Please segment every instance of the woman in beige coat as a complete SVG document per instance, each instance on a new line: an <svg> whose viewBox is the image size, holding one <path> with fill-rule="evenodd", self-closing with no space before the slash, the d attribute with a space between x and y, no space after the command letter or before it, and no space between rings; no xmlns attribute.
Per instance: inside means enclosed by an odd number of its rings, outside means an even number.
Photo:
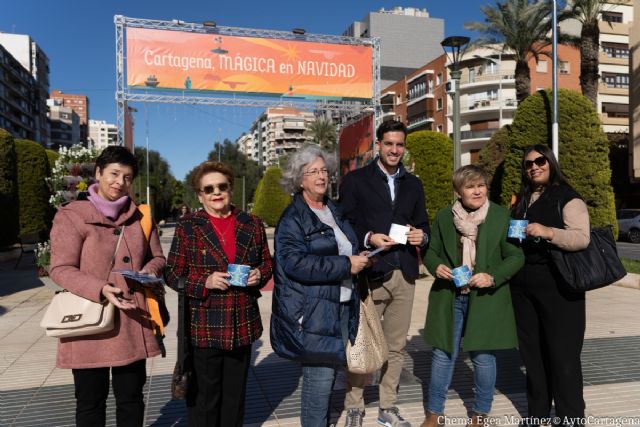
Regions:
<svg viewBox="0 0 640 427"><path fill-rule="evenodd" d="M142 390L146 380L146 358L161 354L149 319L147 303L144 294L131 282L126 281L120 274L111 273L111 269L129 269L159 276L165 264L157 232L153 227L148 243L140 224L141 214L128 194L137 172L137 163L133 154L123 147L110 146L103 151L96 161L96 184L90 186L88 200L73 202L60 208L55 217L51 234L52 253L50 275L58 285L79 296L97 302L108 300L117 308L114 329L108 333L59 339L56 367L72 369L75 388L77 426L104 426L110 374L113 379L113 389L116 402L116 418L118 426L142 426L144 407ZM122 232L122 239L116 253L117 240Z"/></svg>

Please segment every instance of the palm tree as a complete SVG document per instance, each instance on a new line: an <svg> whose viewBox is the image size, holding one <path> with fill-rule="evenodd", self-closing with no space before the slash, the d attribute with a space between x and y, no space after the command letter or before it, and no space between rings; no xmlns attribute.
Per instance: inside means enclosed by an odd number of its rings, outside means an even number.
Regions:
<svg viewBox="0 0 640 427"><path fill-rule="evenodd" d="M332 151L335 149L337 138L337 132L336 127L331 120L320 117L310 124L307 129L307 133L311 136L313 142L319 145L323 148Z"/></svg>
<svg viewBox="0 0 640 427"><path fill-rule="evenodd" d="M481 10L485 16L484 22L470 22L465 24L466 29L481 32L482 36L473 43L477 45L487 45L502 44L502 50L513 55L516 62L515 74L516 96L519 103L530 94L530 71L528 62L532 56L538 61L540 55L546 54L545 49L550 43L548 35L551 28L551 18L552 5L550 1L506 0L502 2L496 2L496 6L482 6Z"/></svg>
<svg viewBox="0 0 640 427"><path fill-rule="evenodd" d="M609 9L615 4L621 3L621 0L573 0L568 3L568 7L566 12L560 15L559 19L573 18L579 21L582 25L580 39L572 40L572 44L577 45L580 51L580 82L582 94L586 96L592 103L594 107L597 107L597 99L599 75L599 52L600 40L599 20L601 13Z"/></svg>

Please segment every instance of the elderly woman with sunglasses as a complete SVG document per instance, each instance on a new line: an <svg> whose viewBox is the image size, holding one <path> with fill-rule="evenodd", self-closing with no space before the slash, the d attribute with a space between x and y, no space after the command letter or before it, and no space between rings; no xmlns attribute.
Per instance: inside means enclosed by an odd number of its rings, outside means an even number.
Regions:
<svg viewBox="0 0 640 427"><path fill-rule="evenodd" d="M583 384L580 356L584 339L585 325L585 294L572 293L565 287L550 258L550 250L558 248L568 251L577 251L587 247L590 239L590 223L586 204L578 193L567 182L551 150L542 144L526 147L521 165L522 180L521 189L512 210L514 218L527 220L526 237L521 243L525 256L525 265L511 282L513 304L516 317L520 353L526 369L527 377L528 416L531 424L539 424L550 415L552 399L555 404L555 414L566 424L578 423L584 416Z"/></svg>
<svg viewBox="0 0 640 427"><path fill-rule="evenodd" d="M347 220L327 196L330 174L335 168L335 158L315 146L309 146L293 155L283 176L283 183L287 190L294 193L293 201L283 212L275 231L275 284L271 324L271 344L277 355L302 363L301 427L327 427L330 406L329 402L337 368L346 365L345 345L347 339L355 337L358 320L358 293L354 285L354 277L369 264L367 256L358 255L358 242L354 231Z"/></svg>
<svg viewBox="0 0 640 427"><path fill-rule="evenodd" d="M234 175L230 167L223 163L208 161L197 166L193 173L191 183L204 209L183 217L178 222L167 263L167 283L175 289L181 276L186 278L185 293L190 309L190 341L192 349L192 374L187 395L188 426L243 426L246 383L251 356L251 346L262 334L263 329L257 300L261 295L259 289L267 283L272 274L272 262L262 221L255 216L235 208L231 203ZM245 287L232 284L228 270L229 264L239 264L251 267Z"/></svg>

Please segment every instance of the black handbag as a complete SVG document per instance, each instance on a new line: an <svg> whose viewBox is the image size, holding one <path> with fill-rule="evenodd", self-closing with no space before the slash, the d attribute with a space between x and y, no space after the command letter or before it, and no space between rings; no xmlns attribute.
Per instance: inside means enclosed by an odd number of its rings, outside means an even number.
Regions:
<svg viewBox="0 0 640 427"><path fill-rule="evenodd" d="M182 400L186 398L192 370L192 363L191 348L189 334L189 317L188 315L189 307L184 288L186 279L182 276L178 281L177 287L178 297L178 315L177 336L178 338L177 359L172 376L171 383L171 389L172 399L178 400Z"/></svg>
<svg viewBox="0 0 640 427"><path fill-rule="evenodd" d="M574 252L557 249L550 249L551 258L555 266L570 290L574 292L583 292L604 287L621 279L627 274L619 258L611 227L591 228L589 245L586 249Z"/></svg>

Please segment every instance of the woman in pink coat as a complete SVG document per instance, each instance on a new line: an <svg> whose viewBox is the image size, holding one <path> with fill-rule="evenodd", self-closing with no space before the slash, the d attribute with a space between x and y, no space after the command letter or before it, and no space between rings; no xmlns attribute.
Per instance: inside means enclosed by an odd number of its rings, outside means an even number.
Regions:
<svg viewBox="0 0 640 427"><path fill-rule="evenodd" d="M159 346L153 332L144 295L134 282L128 282L120 274L111 273L111 269L125 269L160 275L165 265L165 258L162 252L157 231L153 228L148 243L140 224L141 214L128 194L138 170L135 156L124 147L108 146L96 160L96 184L90 186L88 200L73 202L60 208L55 217L51 234L52 253L50 275L58 285L79 296L97 302L108 300L117 308L114 330L101 334L59 339L56 367L72 369L75 388L77 426L104 426L110 374L113 380L113 390L116 402L116 418L118 426L139 426L143 424L144 407L142 390L146 380L146 359L160 354ZM115 253L119 233L123 233L121 243Z"/></svg>

